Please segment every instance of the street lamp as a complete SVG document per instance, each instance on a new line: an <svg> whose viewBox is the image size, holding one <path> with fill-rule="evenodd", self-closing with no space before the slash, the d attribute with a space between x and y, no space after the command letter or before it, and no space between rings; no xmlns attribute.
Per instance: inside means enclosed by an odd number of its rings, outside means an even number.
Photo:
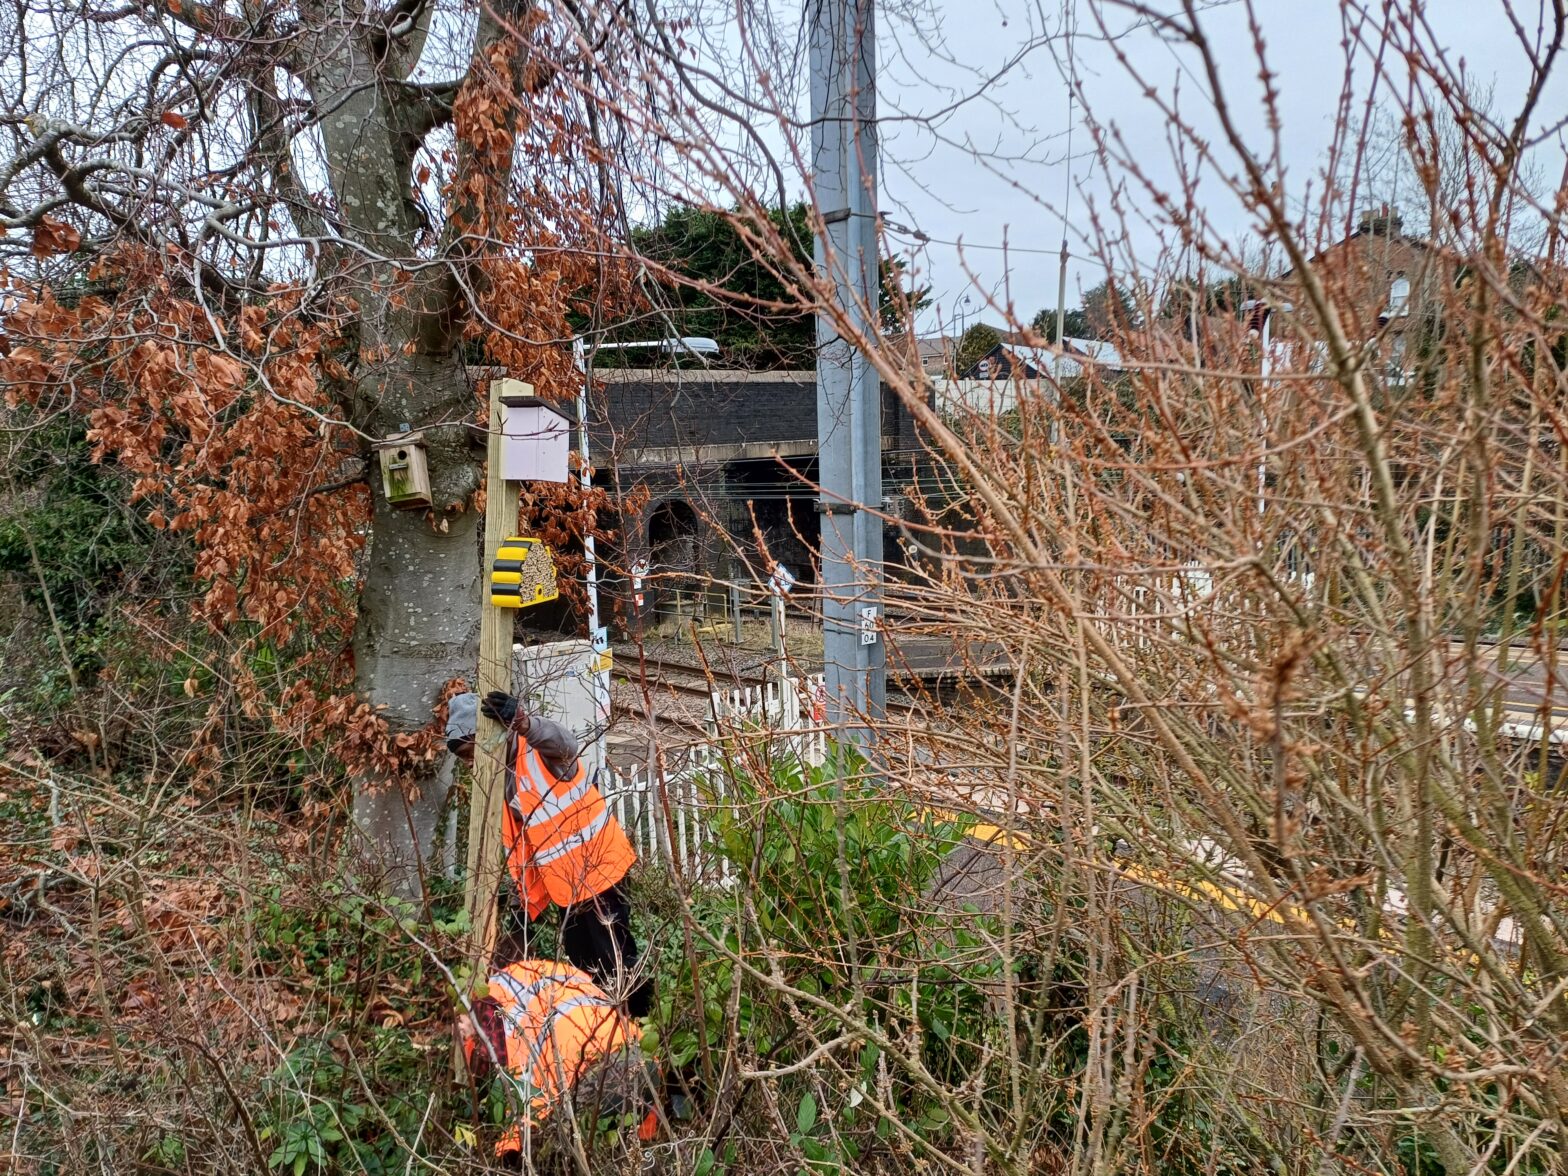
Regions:
<svg viewBox="0 0 1568 1176"><path fill-rule="evenodd" d="M959 342L963 337L968 315L968 309L972 304L972 297L966 292L957 303L956 312Z"/></svg>
<svg viewBox="0 0 1568 1176"><path fill-rule="evenodd" d="M719 355L720 347L714 339L703 337L687 337L617 343L590 343L580 335L572 340L574 363L583 377L577 400L580 484L585 494L591 494L592 479L588 422L589 366L592 355L602 350L626 350L651 349L670 354L685 352L695 355L706 363L706 357ZM589 635L595 654L596 669L593 675L597 726L601 732L607 727L610 707L609 670L603 659L608 650L607 628L602 624L597 589L596 547L590 518L584 534L584 552L586 567L585 584L589 607Z"/></svg>

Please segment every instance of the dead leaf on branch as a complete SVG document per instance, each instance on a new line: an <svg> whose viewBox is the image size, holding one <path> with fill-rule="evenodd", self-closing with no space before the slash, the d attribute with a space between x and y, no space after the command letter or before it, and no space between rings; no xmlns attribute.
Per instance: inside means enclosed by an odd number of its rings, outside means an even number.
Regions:
<svg viewBox="0 0 1568 1176"><path fill-rule="evenodd" d="M54 218L45 216L40 219L34 230L31 252L35 257L45 258L59 254L75 252L81 241L81 232L72 225Z"/></svg>

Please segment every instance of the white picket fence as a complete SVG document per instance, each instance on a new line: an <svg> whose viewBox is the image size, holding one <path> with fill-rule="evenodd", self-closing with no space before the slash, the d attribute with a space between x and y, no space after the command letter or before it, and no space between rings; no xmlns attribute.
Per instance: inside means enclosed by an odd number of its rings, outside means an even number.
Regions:
<svg viewBox="0 0 1568 1176"><path fill-rule="evenodd" d="M707 740L667 754L663 763L636 764L624 769L608 765L601 786L608 804L641 857L676 865L685 876L723 883L730 878L730 866L713 842L713 820L730 801L729 775L744 751L761 752L771 757L788 756L808 765L820 765L826 753L826 733L816 706L824 691L822 674L711 693Z"/></svg>

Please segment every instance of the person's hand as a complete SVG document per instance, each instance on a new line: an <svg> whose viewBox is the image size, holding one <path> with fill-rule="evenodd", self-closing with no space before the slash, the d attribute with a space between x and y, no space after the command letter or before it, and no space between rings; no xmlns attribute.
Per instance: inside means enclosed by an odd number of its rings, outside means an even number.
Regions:
<svg viewBox="0 0 1568 1176"><path fill-rule="evenodd" d="M516 697L501 691L492 691L487 693L480 703L481 713L509 729L516 723L519 711L519 702Z"/></svg>

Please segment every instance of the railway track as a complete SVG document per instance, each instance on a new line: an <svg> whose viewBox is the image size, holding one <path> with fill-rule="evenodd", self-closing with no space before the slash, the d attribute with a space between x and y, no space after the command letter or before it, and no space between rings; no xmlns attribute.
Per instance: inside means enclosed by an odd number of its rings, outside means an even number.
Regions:
<svg viewBox="0 0 1568 1176"><path fill-rule="evenodd" d="M640 677L645 671L658 725L693 738L707 738L711 693L750 688L759 691L770 679L770 667L760 656L749 665L727 665L715 660L711 679L702 668L652 655L640 661L634 648L621 648L614 673L615 689L621 700L618 709L633 722L644 720L646 703L641 694ZM1504 679L1500 735L1514 740L1534 742L1545 736L1553 744L1568 744L1568 696L1548 688L1548 679L1557 677L1518 640L1502 647L1495 639L1477 641L1483 668ZM889 692L888 710L895 715L912 716L922 710L917 700L895 689ZM1464 649L1460 642L1450 642L1447 657L1460 657ZM936 683L927 681L924 689L942 689ZM1501 654L1512 664L1497 665Z"/></svg>

